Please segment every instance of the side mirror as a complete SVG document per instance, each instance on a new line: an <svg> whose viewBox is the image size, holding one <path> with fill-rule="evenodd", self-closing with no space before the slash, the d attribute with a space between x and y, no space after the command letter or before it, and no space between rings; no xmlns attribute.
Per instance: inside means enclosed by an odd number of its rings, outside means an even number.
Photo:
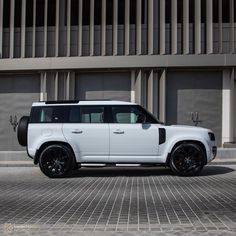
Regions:
<svg viewBox="0 0 236 236"><path fill-rule="evenodd" d="M145 123L146 119L146 116L144 114L140 113L141 114L138 114L136 123Z"/></svg>

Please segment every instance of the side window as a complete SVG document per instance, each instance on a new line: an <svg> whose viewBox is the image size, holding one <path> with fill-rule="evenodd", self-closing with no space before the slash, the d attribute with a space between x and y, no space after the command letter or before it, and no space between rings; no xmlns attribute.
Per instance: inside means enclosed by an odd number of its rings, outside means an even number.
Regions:
<svg viewBox="0 0 236 236"><path fill-rule="evenodd" d="M70 108L69 117L69 123L80 123L80 107L78 106L74 106Z"/></svg>
<svg viewBox="0 0 236 236"><path fill-rule="evenodd" d="M80 115L81 123L104 123L104 107L92 106L80 106Z"/></svg>
<svg viewBox="0 0 236 236"><path fill-rule="evenodd" d="M112 112L113 122L116 123L139 123L138 121L138 117L140 113L136 106L113 106L112 108Z"/></svg>
<svg viewBox="0 0 236 236"><path fill-rule="evenodd" d="M44 107L36 107L32 109L31 118L31 123L63 123L66 121L67 107L57 106L54 107L50 106L46 106Z"/></svg>

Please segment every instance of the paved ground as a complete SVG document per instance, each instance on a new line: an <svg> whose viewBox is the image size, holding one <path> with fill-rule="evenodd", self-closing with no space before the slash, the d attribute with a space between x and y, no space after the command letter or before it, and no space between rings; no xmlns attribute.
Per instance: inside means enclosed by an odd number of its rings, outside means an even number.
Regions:
<svg viewBox="0 0 236 236"><path fill-rule="evenodd" d="M43 234L56 235L64 234L83 235L135 235L236 235L236 165L222 165L211 165L206 167L199 177L174 177L168 169L160 168L117 168L83 169L75 172L71 178L59 179L50 179L46 177L35 167L0 167L0 234L21 235Z"/></svg>

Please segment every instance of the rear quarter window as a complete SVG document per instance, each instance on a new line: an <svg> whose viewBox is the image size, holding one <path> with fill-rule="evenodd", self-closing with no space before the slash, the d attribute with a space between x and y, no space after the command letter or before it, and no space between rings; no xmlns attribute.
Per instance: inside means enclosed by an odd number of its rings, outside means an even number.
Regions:
<svg viewBox="0 0 236 236"><path fill-rule="evenodd" d="M30 123L62 123L66 122L68 114L68 107L64 106L45 106L43 107L33 107L31 111Z"/></svg>

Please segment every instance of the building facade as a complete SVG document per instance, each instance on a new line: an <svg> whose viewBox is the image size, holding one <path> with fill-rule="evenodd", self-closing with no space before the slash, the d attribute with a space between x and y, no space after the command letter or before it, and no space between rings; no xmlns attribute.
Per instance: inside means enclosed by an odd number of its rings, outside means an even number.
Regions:
<svg viewBox="0 0 236 236"><path fill-rule="evenodd" d="M178 124L197 125L213 129L216 134L218 146L236 141L235 91L236 69L236 0L231 0L0 0L0 151L16 151L23 150L17 143L14 127L21 116L29 114L32 101L45 100L82 99L110 99L136 102L144 106L161 120L169 124Z"/></svg>

